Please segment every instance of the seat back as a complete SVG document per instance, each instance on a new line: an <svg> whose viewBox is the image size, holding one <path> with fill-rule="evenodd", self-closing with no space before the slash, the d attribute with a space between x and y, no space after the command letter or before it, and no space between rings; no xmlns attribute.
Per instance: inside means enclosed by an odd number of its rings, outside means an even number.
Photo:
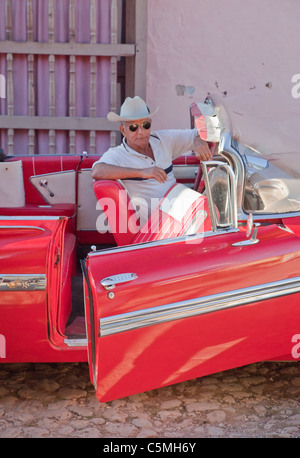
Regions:
<svg viewBox="0 0 300 458"><path fill-rule="evenodd" d="M21 160L11 162L0 162L0 207L7 208L23 207L25 204L25 196L23 175L22 162Z"/></svg>
<svg viewBox="0 0 300 458"><path fill-rule="evenodd" d="M116 242L118 246L124 246L132 243L137 233L140 229L138 215L123 184L118 181L108 180L96 180L93 185L98 204L104 213L110 228L114 236Z"/></svg>
<svg viewBox="0 0 300 458"><path fill-rule="evenodd" d="M139 243L193 234L206 231L211 229L208 209L207 198L195 191L179 183L171 187L149 218L148 222L142 227L140 231L134 239L133 243Z"/></svg>
<svg viewBox="0 0 300 458"><path fill-rule="evenodd" d="M96 180L93 185L98 204L103 211L116 241L117 245L122 246L134 243L140 243L203 232L211 229L207 200L206 196L204 196L180 183L173 185L166 194L143 227L139 228L139 221L137 212L131 201L126 189L120 181L104 180Z"/></svg>

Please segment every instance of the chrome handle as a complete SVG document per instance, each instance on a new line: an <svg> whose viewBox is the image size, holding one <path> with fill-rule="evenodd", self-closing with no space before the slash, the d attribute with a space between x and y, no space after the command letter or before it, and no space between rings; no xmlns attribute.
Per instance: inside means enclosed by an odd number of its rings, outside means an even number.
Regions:
<svg viewBox="0 0 300 458"><path fill-rule="evenodd" d="M137 274L133 273L121 273L123 274L112 275L114 276L107 277L101 280L101 284L105 290L110 290L114 289L116 284L118 284L128 282L134 280L138 278Z"/></svg>
<svg viewBox="0 0 300 458"><path fill-rule="evenodd" d="M54 197L54 193L48 188L48 181L45 179L40 179L39 183L41 187L42 187L46 188L50 195L50 197Z"/></svg>

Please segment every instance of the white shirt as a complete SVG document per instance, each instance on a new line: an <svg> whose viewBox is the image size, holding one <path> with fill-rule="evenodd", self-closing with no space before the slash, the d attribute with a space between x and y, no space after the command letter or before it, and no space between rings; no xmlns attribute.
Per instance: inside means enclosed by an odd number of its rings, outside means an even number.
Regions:
<svg viewBox="0 0 300 458"><path fill-rule="evenodd" d="M101 158L93 164L93 168L97 163L104 163L117 166L142 169L155 166L159 167L167 171L167 180L163 184L154 179L142 179L138 180L130 179L122 179L122 183L126 188L132 201L138 209L141 220L141 226L146 222L149 216L157 205L159 201L176 181L172 168L172 160L193 149L195 139L197 135L197 129L175 130L164 130L152 132L149 140L155 160L137 152L128 146L123 138L123 143L115 147L113 147L103 154Z"/></svg>

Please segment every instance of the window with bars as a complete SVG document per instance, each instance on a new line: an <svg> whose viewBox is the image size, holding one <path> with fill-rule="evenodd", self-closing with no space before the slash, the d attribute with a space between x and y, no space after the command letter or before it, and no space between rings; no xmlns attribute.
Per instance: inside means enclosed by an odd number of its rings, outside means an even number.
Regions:
<svg viewBox="0 0 300 458"><path fill-rule="evenodd" d="M137 72L137 65L144 69L144 53L142 49L137 60L137 41L146 42L138 39L139 27L135 27L141 17L145 19L147 0L0 0L0 73L5 79L6 98L0 98L0 145L7 155L42 154L81 154L84 150L91 154L99 154L116 143L118 126L114 126L106 118L106 112L118 110L122 98L128 95L133 96L138 87L139 95L144 95L141 89L145 83L144 72Z"/></svg>

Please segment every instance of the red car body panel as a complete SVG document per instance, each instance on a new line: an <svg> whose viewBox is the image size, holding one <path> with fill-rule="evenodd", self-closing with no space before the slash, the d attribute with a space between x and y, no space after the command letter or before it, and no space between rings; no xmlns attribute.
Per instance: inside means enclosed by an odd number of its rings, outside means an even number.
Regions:
<svg viewBox="0 0 300 458"><path fill-rule="evenodd" d="M61 262L56 264L56 259L62 246L64 231L67 220L62 218L55 218L47 220L31 220L25 219L19 220L9 219L1 221L0 246L1 253L0 266L1 275L6 275L8 280L1 293L0 322L0 333L6 338L6 357L2 362L39 362L62 361L86 361L86 352L79 351L65 352L64 346L56 346L54 336L58 331L54 328L58 328L56 317L58 310L57 298L60 293L62 270ZM44 282L41 290L31 290L30 281L26 285L27 275L34 277L43 276ZM14 280L13 275L24 277L24 286L18 290L18 286ZM51 324L55 321L55 325Z"/></svg>
<svg viewBox="0 0 300 458"><path fill-rule="evenodd" d="M92 320L94 324L95 349L94 362L96 368L95 383L99 400L106 401L147 390L262 360L270 359L279 354L289 354L291 349L291 335L297 333L300 316L299 293L289 296L283 305L282 298L256 301L249 304L236 306L190 317L142 327L124 332L101 336L100 320L110 316L118 316L134 311L146 309L149 314L152 308L193 299L270 283L290 277L296 277L299 263L299 238L273 225L263 229L260 234L260 244L246 248L231 247L244 236L240 233L223 236L214 236L208 241L189 244L185 242L150 248L144 247L138 250L92 255L88 260L88 275L93 293ZM138 278L128 287L126 283L117 285L114 290L114 298L110 299L100 283L103 277L122 272L135 272ZM153 264L159 249L160 263ZM279 267L281 262L285 263L284 271ZM274 242L276 238L276 256L274 256Z"/></svg>

